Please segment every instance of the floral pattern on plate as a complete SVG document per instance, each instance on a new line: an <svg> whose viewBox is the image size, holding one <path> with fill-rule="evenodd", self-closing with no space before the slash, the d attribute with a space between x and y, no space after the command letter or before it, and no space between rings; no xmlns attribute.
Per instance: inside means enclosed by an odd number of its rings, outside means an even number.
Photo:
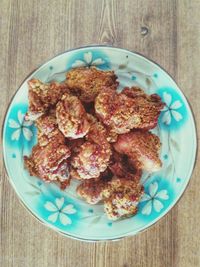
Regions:
<svg viewBox="0 0 200 267"><path fill-rule="evenodd" d="M60 197L62 198L56 198L55 200L55 204L54 202L46 201L45 206L44 204L45 209L51 212L52 213L48 216L47 220L52 221L50 222L54 223L59 219L62 224L65 225L72 224L72 221L69 215L72 214L76 213L76 210L75 210L73 205L72 204L64 205L64 197Z"/></svg>
<svg viewBox="0 0 200 267"><path fill-rule="evenodd" d="M85 52L79 51L81 52L77 53L73 56L70 59L67 63L67 70L71 68L82 67L89 67L94 66L101 69L108 69L110 66L110 61L108 57L102 52L98 51L89 51Z"/></svg>
<svg viewBox="0 0 200 267"><path fill-rule="evenodd" d="M102 65L106 63L105 62L102 58L97 58L93 60L93 56L92 52L87 52L83 54L83 58L82 60L78 60L78 59L72 64L72 68L81 67L86 67L97 66L97 67Z"/></svg>
<svg viewBox="0 0 200 267"><path fill-rule="evenodd" d="M8 120L9 126L10 128L14 129L14 130L11 136L11 140L14 141L14 140L18 141L22 133L23 135L23 137L28 141L30 141L33 136L33 134L31 130L28 128L34 123L31 121L26 121L24 120L25 114L22 113L20 109L17 113L17 120L12 119L12 118Z"/></svg>
<svg viewBox="0 0 200 267"><path fill-rule="evenodd" d="M182 100L175 90L171 88L161 88L163 89L159 89L158 93L161 97L164 103L166 104L162 111L159 121L160 124L163 129L168 130L176 130L178 129L186 122L187 118L187 110Z"/></svg>
<svg viewBox="0 0 200 267"><path fill-rule="evenodd" d="M155 182L151 183L148 188L148 193L145 193L142 198L141 201L141 202L145 202L145 206L142 208L141 213L144 215L150 215L153 210L154 210L159 213L164 207L163 203L162 202L169 199L168 191L165 189L158 191L158 184L155 180Z"/></svg>
<svg viewBox="0 0 200 267"><path fill-rule="evenodd" d="M24 147L27 146L31 148L36 141L36 128L33 123L33 122L29 121L25 121L24 118L27 111L27 105L21 103L17 103L17 106L13 105L11 108L10 113L7 124L5 137L6 139L7 144L13 147L22 147L21 145L23 144L23 148Z"/></svg>

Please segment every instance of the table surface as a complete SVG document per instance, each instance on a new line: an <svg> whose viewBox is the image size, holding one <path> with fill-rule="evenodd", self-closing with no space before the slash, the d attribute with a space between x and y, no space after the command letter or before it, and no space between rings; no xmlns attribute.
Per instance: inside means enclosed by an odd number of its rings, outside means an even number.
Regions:
<svg viewBox="0 0 200 267"><path fill-rule="evenodd" d="M0 94L0 115L2 123L6 108L12 96L26 75L43 62L57 54L68 49L90 44L108 44L140 52L157 62L167 70L177 82L190 102L195 116L198 130L200 125L200 73L200 0L140 0L136 1L128 0L123 1L113 0L34 0L30 1L22 0L0 0ZM179 202L162 220L146 231L136 236L113 242L87 243L66 238L47 228L30 215L20 203L9 183L1 159L0 194L0 231L1 243L0 266L5 267L9 266L30 267L34 266L83 267L128 267L132 266L137 267L163 267L167 266L186 267L200 266L200 228L199 224L200 214L200 185L199 181L200 159L198 154L195 169L190 183L183 197Z"/></svg>

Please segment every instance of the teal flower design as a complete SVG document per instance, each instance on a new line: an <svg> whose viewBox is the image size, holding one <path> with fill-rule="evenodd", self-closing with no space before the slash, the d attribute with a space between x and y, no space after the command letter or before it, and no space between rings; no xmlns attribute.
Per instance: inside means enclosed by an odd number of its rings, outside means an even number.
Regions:
<svg viewBox="0 0 200 267"><path fill-rule="evenodd" d="M142 198L140 202L146 202L141 211L142 214L145 215L150 215L154 209L158 214L164 207L162 200L168 200L169 198L167 190L163 189L163 190L158 191L158 183L156 182L154 182L150 184L148 189L149 193L150 194L145 193Z"/></svg>
<svg viewBox="0 0 200 267"><path fill-rule="evenodd" d="M79 67L92 66L97 66L105 64L105 61L101 58L95 58L97 59L93 60L92 52L87 52L83 54L83 60L76 60L72 65L73 68Z"/></svg>
<svg viewBox="0 0 200 267"><path fill-rule="evenodd" d="M59 219L62 225L68 225L72 224L72 220L71 219L68 215L77 213L76 212L76 210L75 210L73 205L72 204L64 205L64 197L60 197L62 198L57 198L55 199L55 203L48 201L47 200L44 206L46 210L51 212L47 219L51 222L54 223Z"/></svg>
<svg viewBox="0 0 200 267"><path fill-rule="evenodd" d="M172 118L177 122L181 121L183 118L182 114L177 110L182 107L182 102L181 104L180 100L175 100L177 101L172 102L172 97L170 93L164 92L163 95L164 103L165 101L166 105L163 109L162 111L164 112L162 119L162 122L166 124L166 125L170 125L172 120Z"/></svg>
<svg viewBox="0 0 200 267"><path fill-rule="evenodd" d="M20 109L17 114L17 120L9 119L8 124L10 128L14 129L14 130L11 136L11 140L14 141L14 140L18 141L20 138L21 134L23 134L23 135L27 141L30 141L33 136L33 134L31 130L28 128L34 123L31 121L26 121L24 120L25 114L22 113Z"/></svg>

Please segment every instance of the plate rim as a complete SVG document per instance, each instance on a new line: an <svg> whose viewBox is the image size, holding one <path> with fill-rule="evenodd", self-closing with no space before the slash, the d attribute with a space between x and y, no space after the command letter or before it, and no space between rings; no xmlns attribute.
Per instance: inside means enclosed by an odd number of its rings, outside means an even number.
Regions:
<svg viewBox="0 0 200 267"><path fill-rule="evenodd" d="M185 95L172 76L159 64L153 60L146 56L136 51L123 48L115 46L107 45L96 44L92 45L89 45L77 47L63 51L48 59L35 68L25 77L16 90L13 94L9 102L5 111L2 124L1 135L3 159L3 165L6 172L6 175L10 184L14 190L20 202L25 208L34 218L47 227L55 231L65 237L69 237L76 240L88 242L94 242L117 241L123 238L130 237L145 231L165 217L169 212L172 209L177 205L180 200L188 187L192 177L196 164L197 160L198 146L198 137L197 130L196 121L192 107L188 99ZM114 49L124 51L138 56L144 60L152 64L152 63L159 67L163 71L167 74L172 81L177 87L183 98L188 106L187 107L191 113L190 120L192 124L194 139L194 153L192 159L192 164L189 170L188 180L185 186L181 192L178 198L176 198L173 204L168 207L160 217L158 216L154 222L150 222L148 226L139 230L132 232L125 233L119 237L113 238L89 239L81 237L74 236L64 232L58 229L49 223L40 219L39 217L35 215L32 211L26 204L21 197L8 173L8 170L5 157L5 143L4 145L5 140L4 136L5 122L7 118L8 112L11 106L13 100L23 84L32 74L42 68L52 60L65 54L74 51L75 51L88 48L107 48L110 50Z"/></svg>

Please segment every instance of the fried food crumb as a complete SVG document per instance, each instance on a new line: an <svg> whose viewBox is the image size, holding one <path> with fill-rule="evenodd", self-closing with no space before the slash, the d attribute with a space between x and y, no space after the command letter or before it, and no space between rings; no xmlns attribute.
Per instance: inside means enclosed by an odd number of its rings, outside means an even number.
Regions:
<svg viewBox="0 0 200 267"><path fill-rule="evenodd" d="M118 134L128 133L131 129L144 129L146 130L154 128L157 124L158 118L161 111L164 105L158 95L148 95L144 93L141 89L135 88L127 88L120 93L118 93L112 90L105 90L99 93L95 100L95 110L96 114L101 121L114 132Z"/></svg>
<svg viewBox="0 0 200 267"><path fill-rule="evenodd" d="M41 146L38 144L33 147L31 155L28 157L29 156L24 156L25 166L28 170L31 176L36 176L47 182L57 181L61 183L66 183L66 186L67 185L70 178L69 175L68 167L68 163L67 159L68 159L70 155L70 151L66 145L58 142L56 137L53 137L47 145L43 146Z"/></svg>
<svg viewBox="0 0 200 267"><path fill-rule="evenodd" d="M51 108L55 107L55 106L60 99L64 93L68 91L68 89L65 83L60 83L56 82L46 83L41 82L39 79L32 79L28 81L29 92L28 90L29 106L29 107L28 111L26 115L26 120L35 120L41 116Z"/></svg>
<svg viewBox="0 0 200 267"><path fill-rule="evenodd" d="M104 205L104 209L109 219L114 220L121 218L133 216L137 211L137 206L141 197L143 194L143 188L138 179L133 179L135 178L130 179L125 177L115 177L109 182L108 183L108 187L104 189L102 193L104 198L105 198Z"/></svg>
<svg viewBox="0 0 200 267"><path fill-rule="evenodd" d="M64 94L61 99L58 103L56 107L56 116L59 130L65 135L63 136L74 139L80 138L85 136L89 130L90 126L90 125L87 118L85 110L80 100L75 96L73 96L69 94Z"/></svg>
<svg viewBox="0 0 200 267"><path fill-rule="evenodd" d="M118 85L117 78L113 71L105 71L99 70L93 67L89 68L78 68L72 69L67 73L66 78L67 78L66 83L67 85L74 94L78 96L81 101L86 102L93 102L98 94L104 89L109 88L113 90L116 90Z"/></svg>

